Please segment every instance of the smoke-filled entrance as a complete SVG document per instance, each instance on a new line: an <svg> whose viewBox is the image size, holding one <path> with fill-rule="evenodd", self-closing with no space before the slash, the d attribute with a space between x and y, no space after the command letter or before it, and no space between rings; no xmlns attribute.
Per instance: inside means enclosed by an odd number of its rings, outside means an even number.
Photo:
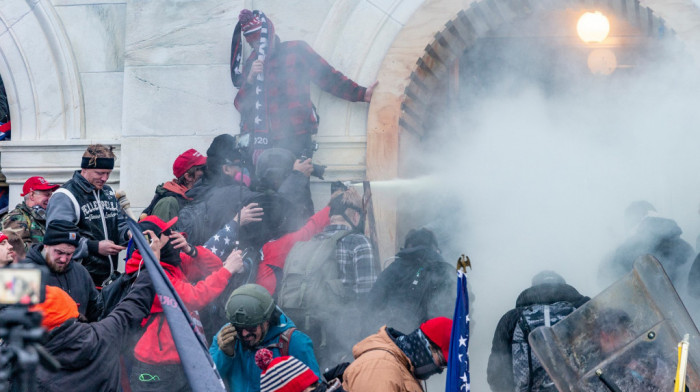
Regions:
<svg viewBox="0 0 700 392"><path fill-rule="evenodd" d="M630 202L647 199L661 215L675 220L683 231L683 238L694 245L698 230L697 205L700 186L686 175L700 169L693 147L699 141L696 133L699 78L692 60L662 21L638 6L629 10L599 9L609 20L609 35L601 42L583 42L576 29L578 18L591 9L573 8L539 11L499 24L475 20L479 12L461 14L447 25L417 65L402 108L400 146L400 178L412 180L394 184L401 191L396 238L399 245L408 229L426 225L437 232L445 258L468 252L475 266L469 281L474 295L472 349L473 389L488 390L485 378L491 339L499 317L514 306L519 293L530 286L530 279L542 269L556 270L584 295L595 296L607 283L600 262L629 235L623 224L623 211ZM466 48L453 57L448 55L461 45ZM677 291L691 304L681 284Z"/></svg>

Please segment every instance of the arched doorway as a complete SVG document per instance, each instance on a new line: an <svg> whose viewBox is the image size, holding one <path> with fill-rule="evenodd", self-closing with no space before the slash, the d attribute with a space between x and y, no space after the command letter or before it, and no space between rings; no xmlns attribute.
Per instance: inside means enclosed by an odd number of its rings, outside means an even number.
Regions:
<svg viewBox="0 0 700 392"><path fill-rule="evenodd" d="M371 104L368 129L368 177L372 180L386 180L410 178L420 175L425 163L423 156L414 152L429 148L437 134L435 124L449 122L438 108L453 99L466 106L480 99L479 91L491 89L489 66L497 65L521 73L521 79L535 80L543 94L556 97L559 91L569 86L566 69L561 69L561 55L567 58L566 64L574 64L588 72L587 58L594 48L583 45L576 36L575 30L562 38L550 32L540 37L521 33L533 22L544 25L561 23L571 27L576 19L569 20L566 15L571 12L575 17L591 8L590 3L572 1L564 3L483 2L473 2L469 8L444 16L443 24L430 34L420 35L427 40L421 46L405 42L419 35L416 30L399 34L396 52L390 51L380 73L380 86L384 75L391 83L378 101ZM614 50L620 65L611 78L621 78L647 65L648 53L659 55L657 43L665 40L684 43L689 51L697 38L684 29L684 15L692 15L697 21L700 16L695 6L690 13L676 12L657 13L634 2L621 1L602 5L602 10L619 22L616 47L605 48ZM479 323L474 334L472 381L482 389L488 388L485 384L486 364L496 323L501 314L511 307L519 292L527 286L536 266L529 264L534 258L498 258L495 252L476 259L473 283L490 275L502 278L489 280L490 289L477 291L474 318ZM400 213L391 215L402 202L395 196L386 195L379 216L392 222L384 222L384 258L393 254L402 237L402 230L426 223L418 218ZM513 64L508 56L511 46L526 48L534 53L518 58L528 60L549 58L550 68L529 69L527 63ZM415 50L415 59L409 72L399 73L405 69L397 64L408 57L406 45ZM540 248L544 254L554 246L534 235L530 248ZM430 197L413 199L408 203L419 209L430 208ZM496 240L496 246L519 249L508 235ZM470 132L469 124L462 119L451 130L452 134ZM598 259L595 254L585 275L595 278ZM518 189L506 183L499 191L516 193ZM443 219L460 220L460 215L453 211ZM566 266L572 259L561 258L554 261ZM515 234L527 239L531 233L524 230ZM601 81L600 77L591 75L590 84ZM586 294L595 295L595 291L587 287ZM467 74L476 75L473 79L463 78ZM484 314L495 309L498 315ZM485 159L484 164L499 164ZM434 194L445 190L432 188ZM527 140L526 135L516 140ZM512 166L519 163L507 162Z"/></svg>
<svg viewBox="0 0 700 392"><path fill-rule="evenodd" d="M596 8L603 9L626 26L620 31L621 37L634 31L634 35L646 37L676 36L692 50L692 44L700 39L693 30L691 21L700 18L700 11L690 2L677 7L670 7L662 2L653 2L643 6L635 0L622 0L611 3L571 1L560 3L541 3L498 1L470 2L467 8L444 1L427 1L413 15L410 21L398 35L384 60L379 73L380 86L370 108L367 131L367 177L371 180L388 180L407 177L407 173L402 173L401 151L408 145L420 144L424 135L437 92L445 90L445 85L453 88L457 61L482 38L493 38L517 23L553 12L577 13ZM402 234L394 228L401 226L399 218L391 207L397 203L392 195L382 195L375 193L376 201L375 213L386 229L380 236L382 260L393 254Z"/></svg>

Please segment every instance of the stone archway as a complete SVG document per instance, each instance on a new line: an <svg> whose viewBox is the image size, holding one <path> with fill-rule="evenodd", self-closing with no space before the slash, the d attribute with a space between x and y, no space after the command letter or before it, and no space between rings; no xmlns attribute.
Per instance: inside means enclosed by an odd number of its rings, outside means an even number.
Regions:
<svg viewBox="0 0 700 392"><path fill-rule="evenodd" d="M588 2L575 0L553 3L505 0L466 1L460 5L448 0L427 0L413 15L396 37L379 70L380 85L370 106L367 129L367 178L372 181L399 178L399 141L404 135L419 140L423 132L423 121L432 90L448 73L448 66L475 42L483 34L518 17L527 16L539 8L594 7L597 3L622 17L645 33L651 33L661 26L674 32L695 58L700 58L700 9L690 0L686 0L670 4L659 0L647 1L642 4L635 0L620 0L613 2ZM390 195L377 195L375 202L375 218L383 223L380 235L381 253L382 260L395 252L397 216L395 209L396 199Z"/></svg>
<svg viewBox="0 0 700 392"><path fill-rule="evenodd" d="M83 96L77 67L73 52L60 20L49 0L40 0L29 2L3 2L0 6L0 74L3 78L8 97L13 128L13 141L78 139L84 136Z"/></svg>

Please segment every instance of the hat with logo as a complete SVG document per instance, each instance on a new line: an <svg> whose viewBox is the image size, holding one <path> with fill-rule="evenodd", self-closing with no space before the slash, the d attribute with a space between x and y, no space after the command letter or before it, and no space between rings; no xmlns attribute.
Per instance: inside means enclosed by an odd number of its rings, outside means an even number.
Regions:
<svg viewBox="0 0 700 392"><path fill-rule="evenodd" d="M55 190L61 186L57 184L52 184L47 181L41 176L35 176L30 178L23 184L23 193L19 196L25 196L30 193L34 191L51 190Z"/></svg>
<svg viewBox="0 0 700 392"><path fill-rule="evenodd" d="M189 149L178 156L175 161L173 165L173 173L176 178L180 178L190 169L195 166L201 166L206 164L207 157L202 154L194 149Z"/></svg>
<svg viewBox="0 0 700 392"><path fill-rule="evenodd" d="M43 241L43 245L48 245L69 244L77 247L79 245L80 237L78 228L73 222L62 220L52 220L47 226Z"/></svg>

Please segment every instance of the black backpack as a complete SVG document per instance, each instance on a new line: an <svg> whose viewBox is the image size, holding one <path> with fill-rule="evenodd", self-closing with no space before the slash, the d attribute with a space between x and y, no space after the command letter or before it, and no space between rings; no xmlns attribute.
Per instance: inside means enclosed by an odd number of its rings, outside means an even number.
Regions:
<svg viewBox="0 0 700 392"><path fill-rule="evenodd" d="M570 302L562 301L547 305L537 304L523 308L519 319L514 329L512 341L512 354L513 374L516 392L557 392L556 387L536 356L532 355L528 341L528 337L531 331L540 326L552 326L573 312L575 308Z"/></svg>

